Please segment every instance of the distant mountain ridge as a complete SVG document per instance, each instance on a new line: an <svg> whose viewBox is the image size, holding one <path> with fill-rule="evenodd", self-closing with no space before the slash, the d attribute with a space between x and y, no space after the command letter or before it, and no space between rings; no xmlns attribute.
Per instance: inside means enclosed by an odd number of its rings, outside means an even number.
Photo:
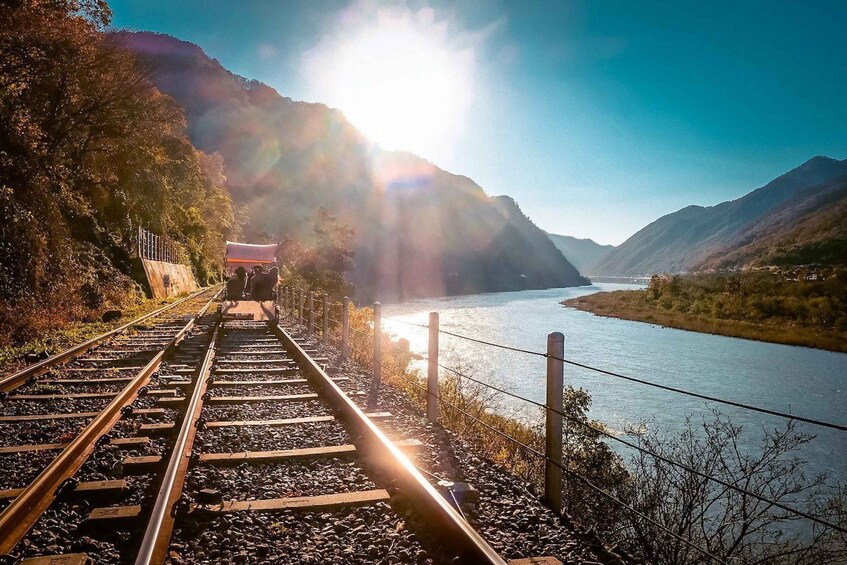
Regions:
<svg viewBox="0 0 847 565"><path fill-rule="evenodd" d="M570 236L554 234L548 232L547 235L556 247L560 250L567 260L577 268L582 275L591 275L590 267L615 248L613 245L601 245L588 238L581 239Z"/></svg>
<svg viewBox="0 0 847 565"><path fill-rule="evenodd" d="M114 34L154 69L154 80L160 90L175 99L184 109L192 143L207 153L216 152L223 156L228 188L235 201L247 206L251 219L247 236L277 238L288 234L302 238L310 237L310 218L319 207L325 208L355 230L356 267L350 279L360 290L359 299L400 300L425 296L583 285L588 283L510 198L490 198L473 180L446 172L412 154L384 151L363 137L339 112L324 105L292 101L266 85L232 74L197 46L169 36L145 32L119 32Z"/></svg>
<svg viewBox="0 0 847 565"><path fill-rule="evenodd" d="M829 266L847 267L847 175L843 175L801 191L746 228L722 248L714 252L697 265L698 270L736 268L746 268L768 265L787 267L814 264Z"/></svg>
<svg viewBox="0 0 847 565"><path fill-rule="evenodd" d="M835 189L827 188L838 176L847 175L847 161L818 156L740 198L710 207L690 206L662 217L645 227L589 268L594 274L632 276L664 272L686 272L705 268L750 266L764 259L764 250L756 251L758 259L751 262L752 248L745 254L733 254L735 249L758 230L764 230L774 238L777 234L772 232L779 225L779 231L791 230L800 218L797 214L814 214L826 212L826 206L816 208L810 204L802 205L803 195L823 194ZM782 222L767 219L774 214L782 214ZM814 224L815 220L807 217L806 221Z"/></svg>

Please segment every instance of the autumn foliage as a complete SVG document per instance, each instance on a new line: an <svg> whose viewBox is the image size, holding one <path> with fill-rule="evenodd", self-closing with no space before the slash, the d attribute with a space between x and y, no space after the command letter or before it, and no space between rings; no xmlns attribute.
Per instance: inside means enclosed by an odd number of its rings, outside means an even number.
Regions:
<svg viewBox="0 0 847 565"><path fill-rule="evenodd" d="M238 230L238 222L224 184L222 159L216 155L205 155L193 147L187 136L183 110L151 84L150 71L104 29L111 19L107 3L96 0L27 0L0 4L0 246L0 342L18 342L35 336L47 326L91 317L106 306L122 306L139 295L131 260L135 227L139 225L184 244L200 283L216 277L225 238Z"/></svg>

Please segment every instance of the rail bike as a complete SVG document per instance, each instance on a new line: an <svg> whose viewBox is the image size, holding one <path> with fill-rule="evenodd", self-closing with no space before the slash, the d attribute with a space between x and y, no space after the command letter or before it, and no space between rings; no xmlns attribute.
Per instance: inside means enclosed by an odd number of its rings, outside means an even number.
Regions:
<svg viewBox="0 0 847 565"><path fill-rule="evenodd" d="M225 319L279 322L279 311L277 301L279 270L276 257L277 244L263 245L231 242L226 241L225 268L227 280L223 301L219 307L219 314Z"/></svg>

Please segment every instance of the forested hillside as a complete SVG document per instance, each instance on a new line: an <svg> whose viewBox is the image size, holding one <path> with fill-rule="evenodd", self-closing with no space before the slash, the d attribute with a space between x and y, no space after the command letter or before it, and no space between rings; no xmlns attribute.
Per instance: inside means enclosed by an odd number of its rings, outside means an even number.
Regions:
<svg viewBox="0 0 847 565"><path fill-rule="evenodd" d="M425 296L587 284L534 224L508 206L501 206L470 179L446 172L414 155L383 151L363 137L339 112L322 105L291 101L266 85L234 75L204 53L198 46L167 36L148 33L123 33L116 35L155 68L155 80L162 91L174 97L185 109L192 142L206 152L219 152L224 158L227 184L235 200L247 206L251 220L244 230L251 239L309 238L314 212L322 207L354 231L355 269L349 274L360 299L378 298L385 301Z"/></svg>
<svg viewBox="0 0 847 565"><path fill-rule="evenodd" d="M818 156L745 196L710 207L691 206L662 217L645 227L599 261L592 269L596 274L617 275L641 275L665 272L682 272L696 270L705 266L739 266L744 263L743 252L730 262L723 261L722 257L734 253L737 246L746 244L755 230L780 226L780 232L785 232L785 243L773 244L776 253L791 253L792 237L787 232L795 227L794 218L785 223L785 206L797 212L807 209L801 202L810 195L818 193L840 176L847 175L847 161ZM812 252L819 243L823 243L825 255L832 256L829 246L838 242L814 241L808 239L806 250L793 259L784 254L782 262L818 263L824 261L826 257ZM754 252L763 259L767 252ZM828 232L824 230L817 235L824 238ZM817 210L828 214L824 205ZM768 236L783 236L769 231Z"/></svg>
<svg viewBox="0 0 847 565"><path fill-rule="evenodd" d="M747 268L770 265L785 267L797 265L818 265L826 267L847 267L847 175L802 191L750 226L723 247L709 256L697 267L701 269Z"/></svg>
<svg viewBox="0 0 847 565"><path fill-rule="evenodd" d="M63 323L90 318L106 307L119 307L139 298L130 260L136 226L140 225L184 244L201 283L213 276L222 254L222 241L238 231L230 200L225 188L220 157L197 151L188 138L183 110L150 82L149 67L139 63L117 37L103 33L111 16L105 2L62 0L51 2L26 1L0 4L0 218L0 342L22 341Z"/></svg>

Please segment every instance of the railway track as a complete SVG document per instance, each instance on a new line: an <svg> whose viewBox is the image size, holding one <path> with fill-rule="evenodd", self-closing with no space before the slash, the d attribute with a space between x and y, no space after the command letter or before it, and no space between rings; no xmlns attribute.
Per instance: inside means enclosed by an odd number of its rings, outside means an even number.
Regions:
<svg viewBox="0 0 847 565"><path fill-rule="evenodd" d="M127 480L112 477L117 473L111 464L119 453L138 455L155 448L147 438L139 436L135 431L169 415L166 410L152 406L161 367L179 363L178 358L187 356L213 317L205 315L213 305L217 290L206 289L12 375L0 379L0 468L3 472L0 487L0 554L18 556L41 552L58 554L81 538L71 524L88 520L90 501L125 495L133 490Z"/></svg>
<svg viewBox="0 0 847 565"><path fill-rule="evenodd" d="M37 380L30 378L19 396L35 396L27 387L56 386L53 381L70 380L60 386L86 387L103 398L41 389L39 395L72 397L73 405L63 408L97 415L74 439L61 446L25 451L31 454L63 449L27 487L6 494L12 502L0 515L0 551L18 559L60 554L66 563L93 561L108 563L216 562L342 563L392 562L401 563L505 563L418 471L413 462L422 444L411 437L389 441L377 424L393 417L387 412L364 413L358 404L366 394L344 376L329 377L323 366L327 363L291 328L237 320L219 320L208 301L181 328L173 319L127 338L105 340L94 350L63 365L81 376L54 378L54 368ZM32 402L8 396L0 406L10 412L9 402ZM62 428L71 417L45 420ZM142 348L151 358L139 369ZM121 387L124 396L104 396ZM103 423L86 435L98 419Z"/></svg>

